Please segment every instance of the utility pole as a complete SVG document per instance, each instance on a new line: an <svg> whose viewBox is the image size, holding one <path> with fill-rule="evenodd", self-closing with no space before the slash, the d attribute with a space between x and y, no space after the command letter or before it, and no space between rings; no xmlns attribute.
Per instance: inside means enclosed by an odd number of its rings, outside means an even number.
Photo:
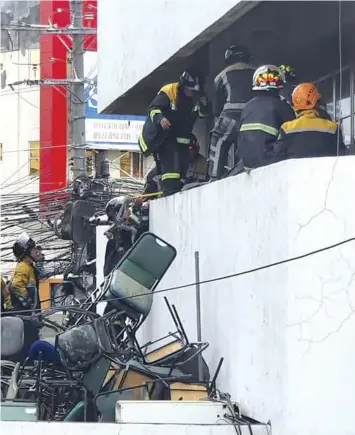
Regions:
<svg viewBox="0 0 355 435"><path fill-rule="evenodd" d="M85 130L85 104L84 81L82 80L71 85L72 92L75 96L72 102L70 112L70 119L72 123L73 164L73 173L74 179L81 175L86 175ZM83 34L73 34L72 64L72 78L75 80L80 79L84 79L84 39ZM73 27L78 28L83 28L83 4L82 0L71 0L70 5L71 9L72 23Z"/></svg>

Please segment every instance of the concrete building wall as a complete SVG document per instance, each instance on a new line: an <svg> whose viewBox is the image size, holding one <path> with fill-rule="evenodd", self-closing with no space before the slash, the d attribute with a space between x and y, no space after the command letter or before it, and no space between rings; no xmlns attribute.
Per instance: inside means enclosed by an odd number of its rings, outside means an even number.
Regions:
<svg viewBox="0 0 355 435"><path fill-rule="evenodd" d="M38 142L37 148L39 147L40 131L40 115L39 106L40 102L39 91L39 86L30 87L26 85L13 86L13 91L8 85L15 82L27 79L39 79L39 49L25 50L24 54L20 51L1 53L2 72L6 71L6 87L1 90L0 120L1 124L0 133L0 142L2 146L2 156L0 174L1 193L34 193L39 191L38 176L30 174L30 142ZM32 66L37 65L37 69Z"/></svg>
<svg viewBox="0 0 355 435"><path fill-rule="evenodd" d="M119 96L123 94L172 56L237 4L238 0L222 0L218 2L198 0L181 0L177 2L173 0L156 0L152 2L147 2L143 0L131 0L127 2L123 0L106 0L98 3L100 20L98 24L99 68L100 73L98 83L99 105L99 113L108 106ZM154 50L150 49L154 45Z"/></svg>
<svg viewBox="0 0 355 435"><path fill-rule="evenodd" d="M213 373L221 356L225 358L218 382L219 390L227 392L255 417L262 421L271 419L274 435L312 435L316 433L327 435L354 433L352 406L355 400L355 349L352 345L355 338L355 282L355 243L351 242L330 250L267 269L232 278L201 285L202 313L202 339L211 343L204 355ZM202 281L237 273L311 252L355 236L355 206L349 195L349 186L355 182L354 157L342 157L288 161L267 167L155 201L151 203L151 230L176 247L179 254L158 289L162 289L195 282L194 251L200 251L200 277ZM148 340L163 336L173 327L163 300L163 295L176 305L191 340L196 338L195 287L191 286L184 289L156 294L151 315L142 327L143 339ZM326 417L327 410L338 418Z"/></svg>
<svg viewBox="0 0 355 435"><path fill-rule="evenodd" d="M119 433L123 435L164 435L168 433L172 435L208 435L212 433L215 435L231 435L235 434L235 429L233 425L228 425L219 423L212 425L180 424L151 424L127 423L120 425L116 423L82 423L52 422L7 422L0 422L0 428L4 430L4 433L10 433L13 435L24 435L31 431L39 435L46 435L49 429L53 435L59 435L63 434L63 428L65 435L97 435L95 434L116 435ZM252 426L253 435L268 435L268 428L264 426ZM250 433L248 426L242 426L240 430L240 435L249 435Z"/></svg>

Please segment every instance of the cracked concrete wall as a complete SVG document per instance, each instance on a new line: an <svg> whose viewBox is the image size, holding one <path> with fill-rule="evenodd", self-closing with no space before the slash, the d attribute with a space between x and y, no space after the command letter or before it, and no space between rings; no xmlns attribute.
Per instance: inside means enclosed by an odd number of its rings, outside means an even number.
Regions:
<svg viewBox="0 0 355 435"><path fill-rule="evenodd" d="M202 313L202 339L211 343L205 355L213 374L220 357L226 358L217 383L221 391L228 392L252 415L264 421L272 419L274 435L354 434L352 409L355 398L355 315L355 241L299 260L238 277L201 285ZM206 280L236 273L307 253L355 236L355 204L351 194L355 179L355 156L287 161L172 196L151 202L151 230L177 248L178 256L158 289L162 289L194 282L194 250L200 252L200 280ZM173 326L163 300L163 295L176 305L191 340L196 339L195 288L191 287L156 295L151 314L142 328L143 339L149 340L165 335Z"/></svg>

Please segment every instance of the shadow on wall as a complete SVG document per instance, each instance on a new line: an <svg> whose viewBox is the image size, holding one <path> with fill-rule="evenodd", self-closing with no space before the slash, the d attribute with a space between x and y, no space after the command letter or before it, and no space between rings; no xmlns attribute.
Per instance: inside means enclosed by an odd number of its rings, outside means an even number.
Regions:
<svg viewBox="0 0 355 435"><path fill-rule="evenodd" d="M22 22L32 24L40 24L40 0L22 0L20 1L0 1L0 18L2 26L18 24ZM40 33L36 31L11 31L1 30L1 51L15 51L20 50L23 55L26 49L30 49L39 48Z"/></svg>

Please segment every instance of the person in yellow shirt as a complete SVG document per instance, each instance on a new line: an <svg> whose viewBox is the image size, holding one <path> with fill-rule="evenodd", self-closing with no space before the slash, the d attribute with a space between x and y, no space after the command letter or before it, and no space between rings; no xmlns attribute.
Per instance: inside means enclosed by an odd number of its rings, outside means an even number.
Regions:
<svg viewBox="0 0 355 435"><path fill-rule="evenodd" d="M36 246L35 241L26 233L22 233L13 245L13 252L18 262L16 266L10 286L10 293L13 306L15 310L26 310L36 308L38 301L37 293L39 288L39 280L38 273L35 266L35 262L39 260L40 253Z"/></svg>
<svg viewBox="0 0 355 435"><path fill-rule="evenodd" d="M318 109L321 96L316 86L311 83L301 83L295 89L292 94L292 104L297 117L296 119L286 122L281 126L278 139L274 144L274 162L288 159L322 157L345 155L347 150L344 144L341 130L338 124L330 120L322 118L319 113Z"/></svg>

